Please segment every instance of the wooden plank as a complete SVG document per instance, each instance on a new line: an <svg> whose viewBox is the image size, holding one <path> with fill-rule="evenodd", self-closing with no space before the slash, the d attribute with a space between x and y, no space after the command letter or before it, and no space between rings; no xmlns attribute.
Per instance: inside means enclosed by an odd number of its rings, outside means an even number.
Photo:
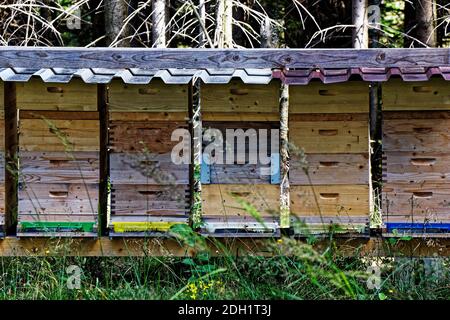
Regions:
<svg viewBox="0 0 450 320"><path fill-rule="evenodd" d="M290 129L290 142L299 148L303 148L308 153L364 153L368 152L369 140L369 129L367 121L290 121L289 125Z"/></svg>
<svg viewBox="0 0 450 320"><path fill-rule="evenodd" d="M100 142L99 137L99 121L95 120L68 120L20 119L19 148L20 151L56 151L98 151Z"/></svg>
<svg viewBox="0 0 450 320"><path fill-rule="evenodd" d="M256 164L211 164L210 169L211 170L210 181L211 184L265 184L270 183L270 164L266 165Z"/></svg>
<svg viewBox="0 0 450 320"><path fill-rule="evenodd" d="M110 121L127 121L131 122L136 121L164 121L185 122L189 119L185 112L109 112L108 117Z"/></svg>
<svg viewBox="0 0 450 320"><path fill-rule="evenodd" d="M421 222L427 221L432 222L450 221L450 184L435 183L431 182L419 183L411 183L407 184L388 182L383 185L383 208L383 217L385 221L389 220L395 216L402 216L395 221L401 221L410 222L414 221Z"/></svg>
<svg viewBox="0 0 450 320"><path fill-rule="evenodd" d="M22 184L19 188L19 217L23 214L34 215L40 217L44 215L49 214L60 216L81 214L85 215L96 216L98 211L98 184L54 184L28 183Z"/></svg>
<svg viewBox="0 0 450 320"><path fill-rule="evenodd" d="M202 112L202 117L203 121L225 121L236 122L243 121L262 122L266 121L271 122L279 121L279 113L275 113L271 112L267 113L257 112L239 112L235 113L227 112Z"/></svg>
<svg viewBox="0 0 450 320"><path fill-rule="evenodd" d="M141 185L119 185L112 185L111 196L111 214L116 216L133 215L153 215L151 216L165 215L169 216L174 215L186 215L189 209L188 195L189 191L188 185L165 185L167 186L145 184Z"/></svg>
<svg viewBox="0 0 450 320"><path fill-rule="evenodd" d="M99 182L99 156L98 152L74 152L70 154L63 152L19 152L20 166L19 181L23 183L61 183L94 184Z"/></svg>
<svg viewBox="0 0 450 320"><path fill-rule="evenodd" d="M202 98L202 112L209 113L221 112L222 113L255 113L257 112L278 114L279 82L273 81L266 85L253 85L245 84L239 80L233 80L228 84L224 85L210 84L203 85L201 90ZM249 122L254 119L247 118Z"/></svg>
<svg viewBox="0 0 450 320"><path fill-rule="evenodd" d="M184 112L187 116L188 100L188 89L186 84L180 85L175 85L165 84L161 79L153 79L149 85L139 85L125 84L120 80L114 80L109 85L109 96L108 107L110 111L145 112Z"/></svg>
<svg viewBox="0 0 450 320"><path fill-rule="evenodd" d="M370 177L369 154L366 153L362 154L306 154L304 158L295 154L291 154L289 180L291 185L307 185L311 184L315 185L350 184L369 184ZM308 170L306 173L304 169Z"/></svg>
<svg viewBox="0 0 450 320"><path fill-rule="evenodd" d="M275 217L279 216L279 185L253 185L235 184L231 185L215 184L211 184L202 186L202 202L203 216L221 216L225 218L232 217L244 217L252 219L251 213L247 212L243 206L237 199L250 203L257 211L261 217Z"/></svg>
<svg viewBox="0 0 450 320"><path fill-rule="evenodd" d="M295 216L321 216L327 217L352 216L363 216L368 218L370 210L369 202L370 188L366 185L321 185L319 186L291 186L291 213Z"/></svg>
<svg viewBox="0 0 450 320"><path fill-rule="evenodd" d="M383 159L383 178L385 181L399 183L450 183L450 153L442 152L385 152Z"/></svg>
<svg viewBox="0 0 450 320"><path fill-rule="evenodd" d="M179 143L179 141L171 141L172 132L177 129L187 129L187 124L183 122L173 122L161 121L157 122L139 121L110 121L110 129L109 133L110 147L113 152L141 152L145 154L162 154L172 152L173 147Z"/></svg>
<svg viewBox="0 0 450 320"><path fill-rule="evenodd" d="M450 119L444 118L439 118L419 119L405 113L403 119L384 119L383 124L383 151L404 151L427 152L445 152L448 148L450 137Z"/></svg>
<svg viewBox="0 0 450 320"><path fill-rule="evenodd" d="M48 110L71 111L97 111L96 85L84 83L82 79L74 79L67 83L46 83L37 78L33 78L26 82L17 83L17 108L27 110Z"/></svg>
<svg viewBox="0 0 450 320"><path fill-rule="evenodd" d="M388 48L366 49L271 49L186 49L113 48L97 48L1 47L0 52L0 68L20 67L25 68L141 68L145 69L172 68L272 68L317 68L362 68L375 67L379 68L394 67L450 67L450 50L446 48L416 48L412 49L404 48L392 49Z"/></svg>
<svg viewBox="0 0 450 320"><path fill-rule="evenodd" d="M4 218L5 231L7 235L15 234L16 230L18 201L17 194L17 177L18 163L17 152L18 140L17 119L16 96L16 83L8 82L4 84L4 113L5 117L4 128L4 138L1 144L4 143L5 157L5 167L10 169L5 170L5 190L4 192L5 202L3 207L6 213Z"/></svg>
<svg viewBox="0 0 450 320"><path fill-rule="evenodd" d="M99 120L99 113L91 111L82 112L66 111L39 111L41 110L34 111L24 110L20 110L20 119L38 119L61 120Z"/></svg>
<svg viewBox="0 0 450 320"><path fill-rule="evenodd" d="M369 87L367 83L360 81L348 81L348 82L337 84L325 84L321 82L312 82L305 86L290 86L289 91L289 97L290 113L296 114L309 113L369 113L368 103L369 99Z"/></svg>
<svg viewBox="0 0 450 320"><path fill-rule="evenodd" d="M147 155L139 153L110 153L109 157L110 165L110 178L112 184L157 184L164 185L189 184L189 164L174 164L170 154L154 155Z"/></svg>
<svg viewBox="0 0 450 320"><path fill-rule="evenodd" d="M400 79L392 79L383 84L383 110L389 111L402 110L450 110L450 100L449 83L443 79L432 78L428 81L414 82L405 82Z"/></svg>

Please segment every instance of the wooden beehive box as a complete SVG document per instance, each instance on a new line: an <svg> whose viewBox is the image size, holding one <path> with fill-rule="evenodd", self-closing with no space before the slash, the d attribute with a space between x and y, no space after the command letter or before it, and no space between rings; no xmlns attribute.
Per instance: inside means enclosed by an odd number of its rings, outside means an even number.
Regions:
<svg viewBox="0 0 450 320"><path fill-rule="evenodd" d="M432 79L426 82L404 82L399 79L392 79L383 86L383 177L382 210L384 224L388 233L397 231L410 233L449 232L450 212L450 153L448 146L450 139L450 95L448 82L441 79Z"/></svg>
<svg viewBox="0 0 450 320"><path fill-rule="evenodd" d="M370 175L368 85L362 82L350 81L345 83L335 84L325 84L314 81L305 86L290 86L289 126L290 160L289 178L290 186L291 213L294 231L296 235L327 232L332 229L336 232L348 233L368 231L371 208L371 180Z"/></svg>
<svg viewBox="0 0 450 320"><path fill-rule="evenodd" d="M17 85L17 107L19 111L19 175L18 234L22 236L32 235L89 236L96 236L98 216L99 190L99 177L100 124L97 109L97 86L83 83L80 79L75 79L66 84L52 84L33 79L28 82Z"/></svg>
<svg viewBox="0 0 450 320"><path fill-rule="evenodd" d="M276 150L271 150L271 130L279 130L279 83L274 81L267 85L248 85L239 80L233 80L227 85L203 85L201 91L202 113L204 136L204 143L203 150L204 156L209 157L209 144L205 142L206 130L217 130L223 136L222 163L207 163L205 157L201 167L203 232L217 236L241 235L258 236L271 236L279 234L279 159L278 140ZM241 143L237 138L232 147L230 135L227 140L228 131L236 133L236 128L248 136ZM263 153L267 161L263 161L258 157ZM251 161L250 155L259 155ZM234 151L235 157L227 159ZM244 155L244 159L238 159L239 155ZM275 167L277 172L272 174ZM264 134L268 137L264 140Z"/></svg>
<svg viewBox="0 0 450 320"><path fill-rule="evenodd" d="M4 233L5 218L5 133L4 110L4 87L3 82L0 81L0 236Z"/></svg>
<svg viewBox="0 0 450 320"><path fill-rule="evenodd" d="M148 85L129 85L119 81L113 81L109 87L109 156L111 191L111 210L109 224L112 235L154 235L168 231L175 224L188 223L189 207L189 163L177 164L172 161L172 150L181 140L172 141L172 133L176 130L188 130L188 85L166 85L160 80L154 80ZM183 142L190 146L189 136Z"/></svg>

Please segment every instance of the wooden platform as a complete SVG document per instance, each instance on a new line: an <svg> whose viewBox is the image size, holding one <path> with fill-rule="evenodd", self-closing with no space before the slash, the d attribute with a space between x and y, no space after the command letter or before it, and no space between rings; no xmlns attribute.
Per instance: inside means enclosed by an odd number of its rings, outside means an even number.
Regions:
<svg viewBox="0 0 450 320"><path fill-rule="evenodd" d="M0 256L8 257L21 256L110 256L122 257L137 256L166 256L170 255L179 257L188 256L193 256L203 248L189 248L184 246L177 240L169 238L119 238L111 239L104 237L96 239L77 239L63 238L59 239L37 238L24 238L8 237L0 240ZM392 256L415 257L433 257L437 256L446 257L450 256L450 239L435 236L421 235L422 236L407 241L394 238L366 238L339 238L335 240L336 247L342 255L352 257L359 256L363 257ZM277 240L271 239L225 238L207 241L207 250L214 256L223 255L225 250L227 255L236 256L248 255L269 256L274 252L269 250L269 246L277 245ZM329 238L324 238L316 242L315 248L320 251L329 249ZM303 238L296 241L303 242Z"/></svg>

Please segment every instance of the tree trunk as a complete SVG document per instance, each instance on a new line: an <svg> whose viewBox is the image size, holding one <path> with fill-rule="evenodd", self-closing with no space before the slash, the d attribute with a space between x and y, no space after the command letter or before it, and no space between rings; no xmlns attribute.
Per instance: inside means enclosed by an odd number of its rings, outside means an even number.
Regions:
<svg viewBox="0 0 450 320"><path fill-rule="evenodd" d="M417 31L416 38L421 42L425 44L430 47L436 47L436 38L434 29L435 13L435 5L434 1L430 0L419 0L416 9Z"/></svg>
<svg viewBox="0 0 450 320"><path fill-rule="evenodd" d="M368 0L352 0L352 22L354 26L352 37L352 44L353 48L360 49L368 47L368 18L367 16Z"/></svg>
<svg viewBox="0 0 450 320"><path fill-rule="evenodd" d="M199 0L199 32L199 42L198 47L201 48L205 47L207 42L206 27L206 7L205 0Z"/></svg>
<svg viewBox="0 0 450 320"><path fill-rule="evenodd" d="M233 48L232 29L232 0L217 0L216 17L215 43L216 48Z"/></svg>
<svg viewBox="0 0 450 320"><path fill-rule="evenodd" d="M408 34L411 38L405 38L405 47L421 47L425 46L434 47L436 46L436 34L434 27L436 16L436 10L435 1L429 0L415 0L411 2L405 2L405 7L404 12L405 16L404 25L404 33Z"/></svg>
<svg viewBox="0 0 450 320"><path fill-rule="evenodd" d="M153 47L162 48L166 47L166 21L165 17L166 15L166 0L154 0L152 4L152 37Z"/></svg>
<svg viewBox="0 0 450 320"><path fill-rule="evenodd" d="M123 39L129 36L129 29L126 25L124 28L124 21L127 17L128 9L127 0L105 0L104 4L105 22L106 44L109 46L130 47L130 39ZM124 41L117 41L122 38Z"/></svg>

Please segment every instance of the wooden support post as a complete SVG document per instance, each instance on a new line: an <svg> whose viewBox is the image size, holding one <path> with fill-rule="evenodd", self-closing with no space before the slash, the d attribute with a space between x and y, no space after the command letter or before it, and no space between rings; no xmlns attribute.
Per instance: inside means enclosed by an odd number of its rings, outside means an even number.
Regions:
<svg viewBox="0 0 450 320"><path fill-rule="evenodd" d="M108 107L107 105L108 101L107 86L103 84L97 84L97 101L100 125L100 144L99 161L100 165L99 204L99 214L98 218L99 234L102 235L107 235L108 231L108 210L109 206L108 195L109 170L108 143L108 128L109 124L108 113Z"/></svg>
<svg viewBox="0 0 450 320"><path fill-rule="evenodd" d="M17 223L18 197L17 188L18 190L18 159L17 155L18 141L18 123L16 97L16 84L12 82L4 82L4 102L5 134L5 231L6 235L15 235Z"/></svg>
<svg viewBox="0 0 450 320"><path fill-rule="evenodd" d="M189 127L191 139L190 170L189 178L191 190L191 194L190 203L191 207L190 214L190 224L195 230L201 222L201 192L200 169L202 149L202 139L201 104L201 100L200 95L201 87L199 79L194 79L189 86Z"/></svg>
<svg viewBox="0 0 450 320"><path fill-rule="evenodd" d="M280 228L285 229L290 227L290 189L288 173L289 171L289 156L288 133L289 96L289 86L282 83L280 89L280 169L281 173L280 190Z"/></svg>

